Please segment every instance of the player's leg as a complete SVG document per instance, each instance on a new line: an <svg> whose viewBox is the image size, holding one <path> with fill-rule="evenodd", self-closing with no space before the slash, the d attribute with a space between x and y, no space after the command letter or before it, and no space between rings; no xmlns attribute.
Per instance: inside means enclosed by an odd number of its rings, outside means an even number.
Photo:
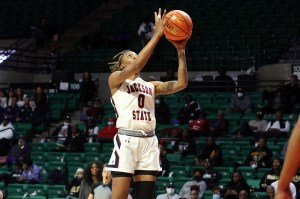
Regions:
<svg viewBox="0 0 300 199"><path fill-rule="evenodd" d="M155 183L156 179L157 171L145 171L137 170L139 171L135 171L134 180L134 187L135 199L152 199L154 194L155 188Z"/></svg>
<svg viewBox="0 0 300 199"><path fill-rule="evenodd" d="M112 182L112 199L127 199L128 197L130 186L131 181L132 177L132 174L128 173L118 172L112 172L113 177Z"/></svg>

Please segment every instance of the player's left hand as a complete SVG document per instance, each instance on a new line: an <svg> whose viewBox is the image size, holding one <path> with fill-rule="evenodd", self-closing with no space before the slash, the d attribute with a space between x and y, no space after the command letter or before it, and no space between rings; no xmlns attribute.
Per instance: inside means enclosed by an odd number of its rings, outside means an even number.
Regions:
<svg viewBox="0 0 300 199"><path fill-rule="evenodd" d="M191 33L190 36L187 38L183 40L179 41L174 41L167 38L169 42L171 42L176 48L177 49L185 49L186 44L190 37L191 37Z"/></svg>

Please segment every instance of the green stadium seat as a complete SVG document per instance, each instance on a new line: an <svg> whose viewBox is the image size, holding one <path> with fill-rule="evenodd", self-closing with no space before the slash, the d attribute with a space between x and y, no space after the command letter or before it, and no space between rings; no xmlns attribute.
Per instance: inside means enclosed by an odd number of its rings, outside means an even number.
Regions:
<svg viewBox="0 0 300 199"><path fill-rule="evenodd" d="M6 189L8 191L9 195L14 196L19 196L19 197L24 195L27 191L27 186L29 185L25 184L15 184L9 183Z"/></svg>
<svg viewBox="0 0 300 199"><path fill-rule="evenodd" d="M165 189L168 184L173 182L173 178L172 177L168 177L158 176L156 180L156 185L158 190L164 190L165 192ZM177 186L176 183L175 185Z"/></svg>
<svg viewBox="0 0 300 199"><path fill-rule="evenodd" d="M65 189L65 185L48 185L48 198L51 198L58 197L58 196L66 193Z"/></svg>
<svg viewBox="0 0 300 199"><path fill-rule="evenodd" d="M180 190L187 181L191 181L192 178L188 177L174 177L173 180L173 182L179 190Z"/></svg>
<svg viewBox="0 0 300 199"><path fill-rule="evenodd" d="M167 154L166 157L168 160L170 164L171 165L175 165L180 166L182 161L182 157L181 154L177 154L173 153L175 154Z"/></svg>
<svg viewBox="0 0 300 199"><path fill-rule="evenodd" d="M85 153L86 162L91 162L96 161L103 162L103 154L101 153Z"/></svg>
<svg viewBox="0 0 300 199"><path fill-rule="evenodd" d="M46 184L29 184L27 190L28 193L30 194L34 192L36 192L37 196L43 196L47 195L47 193L48 185Z"/></svg>
<svg viewBox="0 0 300 199"><path fill-rule="evenodd" d="M245 179L247 180L250 179L254 179L255 177L255 172L254 168L253 168L249 166L242 166L240 167L239 168L238 166L237 171L240 171Z"/></svg>
<svg viewBox="0 0 300 199"><path fill-rule="evenodd" d="M214 170L218 171L222 177L222 179L231 178L231 175L233 171L233 167L226 166L228 167L214 167Z"/></svg>
<svg viewBox="0 0 300 199"><path fill-rule="evenodd" d="M189 177L190 173L190 166L181 166L171 165L169 169L169 173L172 172L173 172L173 175L171 176L176 177Z"/></svg>
<svg viewBox="0 0 300 199"><path fill-rule="evenodd" d="M87 142L89 143L85 143L84 146L84 151L87 153L96 153L100 152L100 143L98 142Z"/></svg>

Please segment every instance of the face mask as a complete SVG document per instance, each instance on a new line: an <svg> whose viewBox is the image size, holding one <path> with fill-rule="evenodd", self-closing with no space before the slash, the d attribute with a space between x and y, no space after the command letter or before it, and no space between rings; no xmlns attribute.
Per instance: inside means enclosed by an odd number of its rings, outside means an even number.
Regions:
<svg viewBox="0 0 300 199"><path fill-rule="evenodd" d="M166 190L167 194L172 195L175 193L175 189L173 188L167 188Z"/></svg>
<svg viewBox="0 0 300 199"><path fill-rule="evenodd" d="M113 122L107 122L108 125L111 126L115 123Z"/></svg>
<svg viewBox="0 0 300 199"><path fill-rule="evenodd" d="M199 182L200 181L202 177L200 176L194 176L193 178L194 180Z"/></svg>
<svg viewBox="0 0 300 199"><path fill-rule="evenodd" d="M218 194L213 194L212 199L220 199L220 195Z"/></svg>
<svg viewBox="0 0 300 199"><path fill-rule="evenodd" d="M243 93L239 92L237 94L238 97L243 97Z"/></svg>
<svg viewBox="0 0 300 199"><path fill-rule="evenodd" d="M158 99L156 99L155 102L155 104L160 104L160 100Z"/></svg>

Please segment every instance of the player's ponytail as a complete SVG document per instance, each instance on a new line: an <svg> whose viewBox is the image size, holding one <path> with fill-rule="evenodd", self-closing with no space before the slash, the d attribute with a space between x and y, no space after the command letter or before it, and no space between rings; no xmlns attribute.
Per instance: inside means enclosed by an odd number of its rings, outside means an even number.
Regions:
<svg viewBox="0 0 300 199"><path fill-rule="evenodd" d="M120 71L123 69L119 66L121 66L121 61L125 53L130 52L130 50L125 50L123 51L122 51L117 54L113 57L113 60L117 60L115 61L107 63L111 66L110 67L112 73L116 71Z"/></svg>

